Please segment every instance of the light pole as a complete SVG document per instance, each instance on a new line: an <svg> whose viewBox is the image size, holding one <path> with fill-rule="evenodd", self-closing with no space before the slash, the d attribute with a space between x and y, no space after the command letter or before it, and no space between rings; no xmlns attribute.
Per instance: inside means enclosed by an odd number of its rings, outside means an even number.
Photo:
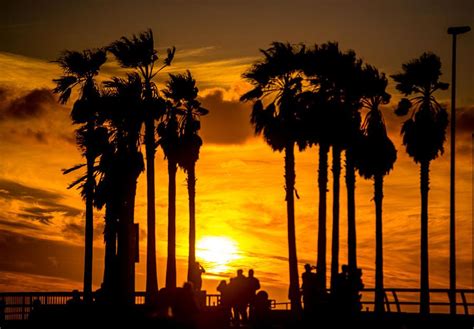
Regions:
<svg viewBox="0 0 474 329"><path fill-rule="evenodd" d="M447 31L448 34L452 35L452 72L451 95L451 147L450 180L450 312L452 315L456 315L456 252L455 229L455 134L456 118L455 114L456 106L455 108L456 85L456 39L457 35L467 33L472 29L468 26L458 26L456 27L449 27Z"/></svg>

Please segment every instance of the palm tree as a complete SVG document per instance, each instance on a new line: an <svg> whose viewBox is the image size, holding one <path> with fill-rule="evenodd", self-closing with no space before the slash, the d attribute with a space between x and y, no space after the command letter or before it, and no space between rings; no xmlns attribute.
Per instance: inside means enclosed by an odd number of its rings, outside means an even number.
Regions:
<svg viewBox="0 0 474 329"><path fill-rule="evenodd" d="M198 94L198 89L196 86L196 81L188 70L186 74L170 75L168 89L165 94L180 109L184 112L181 124L179 130L179 149L178 164L187 174L187 183L189 206L189 240L188 269L187 280L193 283L193 270L196 259L195 251L196 235L195 204L195 188L196 184L195 167L199 157L199 152L202 144L202 140L198 133L200 129L200 116L208 114L208 110L201 107L201 103L197 100Z"/></svg>
<svg viewBox="0 0 474 329"><path fill-rule="evenodd" d="M318 246L317 267L322 286L326 287L326 200L328 176L328 155L329 149L332 145L333 197L333 221L332 244L331 279L332 289L338 272L339 242L339 186L341 163L341 152L346 148L351 137L348 133L353 126L354 114L354 109L357 105L354 78L356 69L360 64L353 51L341 52L337 43L329 42L315 47L308 55L304 70L313 87L313 104L310 108L308 119L304 122L309 125L304 131L310 131L309 142L319 144L319 164L318 177L319 199L318 234Z"/></svg>
<svg viewBox="0 0 474 329"><path fill-rule="evenodd" d="M401 131L403 138L403 143L409 156L413 158L415 162L420 164L421 217L420 291L420 314L429 314L429 282L428 259L428 208L429 170L430 162L444 152L443 145L446 139L446 131L448 120L446 109L435 100L434 93L438 90L446 90L450 85L439 81L441 74L441 62L439 57L432 53L424 53L418 58L410 61L402 65L402 72L391 76L397 84L396 88L406 96L414 95L409 99L404 98L400 101L396 110L397 115L404 116L413 108L411 116L403 123Z"/></svg>
<svg viewBox="0 0 474 329"><path fill-rule="evenodd" d="M140 76L136 74L128 74L127 79L114 78L104 83L105 88L103 115L109 130L109 146L104 153L101 159L100 167L102 174L97 190L98 197L97 206L106 204L106 226L104 232L106 239L106 264L108 268L104 269L104 289L109 297L115 297L116 292L119 299L126 303L133 303L134 299L133 293L135 284L134 277L134 270L135 256L138 251L135 244L134 207L138 176L144 169L143 157L140 151L140 132L144 115L144 109L142 97L142 82Z"/></svg>
<svg viewBox="0 0 474 329"><path fill-rule="evenodd" d="M106 61L106 54L104 50L100 49L94 50L84 50L83 52L71 51L65 51L56 61L63 71L64 75L57 79L54 79L56 86L53 90L54 94L59 94L59 100L63 105L69 100L72 91L75 87L79 87L79 97L76 101L71 112L71 117L74 124L81 124L77 136L84 140L80 144L83 155L86 159L86 177L84 185L84 197L86 205L85 234L84 275L84 299L90 303L92 300L92 273L93 251L93 198L95 186L95 179L93 173L94 162L98 155L95 149L89 146L94 143L99 94L95 79L99 72L100 68Z"/></svg>
<svg viewBox="0 0 474 329"><path fill-rule="evenodd" d="M144 121L145 125L146 170L147 178L147 255L146 296L146 302L150 303L156 299L158 292L158 285L156 265L155 208L155 192L154 161L156 149L155 130L155 121L162 113L161 109L157 108L153 105L158 94L156 86L152 80L161 70L170 65L173 59L175 51L174 47L167 50L167 56L163 61L162 66L157 69L155 67L159 59L157 52L154 47L154 40L152 30L150 29L137 35L133 35L132 38L123 37L109 45L108 50L113 53L122 67L135 69L140 74L143 79L143 96L146 108Z"/></svg>
<svg viewBox="0 0 474 329"><path fill-rule="evenodd" d="M348 261L349 273L356 276L358 271L357 264L356 221L355 192L355 185L356 181L355 170L355 163L360 155L357 151L360 149L359 144L362 138L360 109L363 92L361 80L362 74L362 61L356 58L354 53L352 52L347 61L343 78L343 107L344 119L340 120L344 122L345 126L344 130L345 156L345 178L347 194L347 211L348 233L347 237L348 251Z"/></svg>
<svg viewBox="0 0 474 329"><path fill-rule="evenodd" d="M170 75L170 79L167 83L167 87L163 93L168 97L166 109L166 113L162 120L158 125L157 130L159 138L158 143L161 147L168 162L168 175L169 179L168 190L168 249L166 275L166 288L176 288L176 198L176 176L179 157L180 153L179 146L180 141L179 136L179 121L178 116L185 113L180 109L181 103L181 99L173 99L173 87L175 76Z"/></svg>
<svg viewBox="0 0 474 329"><path fill-rule="evenodd" d="M388 136L382 112L379 106L388 104L391 96L386 91L388 81L383 73L382 74L374 67L366 65L364 69L363 87L365 88L363 103L364 108L368 110L362 125L363 135L363 140L362 145L356 166L361 174L365 179L374 179L374 196L376 220L376 227L375 234L376 238L375 273L375 313L384 313L383 257L383 236L382 223L383 179L393 168L397 156L397 152L394 145Z"/></svg>
<svg viewBox="0 0 474 329"><path fill-rule="evenodd" d="M273 151L285 151L285 183L287 210L288 232L289 266L290 283L289 288L289 295L292 311L299 315L301 309L295 229L294 200L295 191L295 168L294 149L295 143L301 142L301 106L298 99L301 94L303 78L300 68L305 51L304 46L297 47L289 44L274 42L268 50L260 50L265 57L254 65L242 76L255 87L241 97L241 101L254 101L251 118L256 134L263 134L265 141L269 144ZM264 104L264 98L268 99Z"/></svg>

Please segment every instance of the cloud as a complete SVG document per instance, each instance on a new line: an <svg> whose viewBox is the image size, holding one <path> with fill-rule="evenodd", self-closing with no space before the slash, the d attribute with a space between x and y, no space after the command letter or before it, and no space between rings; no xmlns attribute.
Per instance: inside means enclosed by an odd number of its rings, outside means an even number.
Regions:
<svg viewBox="0 0 474 329"><path fill-rule="evenodd" d="M4 142L12 142L16 144L21 140L33 141L42 144L48 144L54 140L65 140L66 135L65 130L73 130L69 125L64 125L65 120L69 120L65 111L66 107L60 105L49 88L41 88L26 90L20 89L12 84L1 84L0 89L0 139Z"/></svg>
<svg viewBox="0 0 474 329"><path fill-rule="evenodd" d="M29 230L33 230L37 231L38 229L38 227L34 225L28 223L16 222L9 221L2 218L0 218L0 224L1 226L5 226L10 229L11 228L24 229Z"/></svg>
<svg viewBox="0 0 474 329"><path fill-rule="evenodd" d="M456 125L456 132L458 133L465 134L469 134L469 138L473 132L474 134L474 105L471 106L459 108L456 110L457 114Z"/></svg>
<svg viewBox="0 0 474 329"><path fill-rule="evenodd" d="M55 213L59 213L63 216L70 217L75 217L80 215L82 211L76 208L60 203L60 202L63 197L61 194L38 188L31 187L5 179L0 179L0 198L9 201L21 201L20 211L16 215L20 218L39 222L48 225L52 222Z"/></svg>
<svg viewBox="0 0 474 329"><path fill-rule="evenodd" d="M28 220L37 221L43 224L48 225L50 224L52 219L53 219L53 216L49 215L35 215L27 213L21 213L17 215L19 216L17 217L23 218Z"/></svg>
<svg viewBox="0 0 474 329"><path fill-rule="evenodd" d="M31 90L26 93L16 97L11 98L9 97L12 92L4 87L0 87L0 121L11 120L26 120L43 116L52 106L57 106L56 101L50 90L44 88Z"/></svg>
<svg viewBox="0 0 474 329"><path fill-rule="evenodd" d="M81 281L83 272L82 263L83 251L83 247L69 244L67 242L42 239L18 233L0 230L0 245L2 249L0 256L0 267L2 271L17 272L33 275L41 275L77 281ZM103 266L102 267L103 249L94 248L94 253L98 262L94 266L94 280L97 285L100 282Z"/></svg>
<svg viewBox="0 0 474 329"><path fill-rule="evenodd" d="M239 102L235 100L226 100L224 90L220 89L215 89L201 98L202 106L209 109L210 113L206 116L202 118L202 134L204 143L227 144L243 144L248 138L252 136L252 128L249 121L250 113L250 106Z"/></svg>
<svg viewBox="0 0 474 329"><path fill-rule="evenodd" d="M83 219L79 221L72 221L68 222L62 227L61 232L66 236L76 240L82 241L84 238L85 221ZM102 241L104 232L105 224L100 215L94 214L94 218L95 220L93 236L94 240Z"/></svg>

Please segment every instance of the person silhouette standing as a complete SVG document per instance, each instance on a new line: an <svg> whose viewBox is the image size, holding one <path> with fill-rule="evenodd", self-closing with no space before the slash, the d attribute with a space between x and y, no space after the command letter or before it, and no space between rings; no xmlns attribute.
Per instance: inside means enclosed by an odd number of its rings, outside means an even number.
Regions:
<svg viewBox="0 0 474 329"><path fill-rule="evenodd" d="M333 308L334 313L341 313L347 315L350 313L350 304L351 294L349 274L349 269L348 265L342 265L342 271L337 275L335 283L335 288L333 294L333 301L334 303Z"/></svg>
<svg viewBox="0 0 474 329"><path fill-rule="evenodd" d="M201 291L202 285L202 274L206 272L204 268L200 264L199 262L195 262L193 267L192 269L192 273L191 280L190 280L193 284L194 290L197 291Z"/></svg>
<svg viewBox="0 0 474 329"><path fill-rule="evenodd" d="M238 269L236 278L232 278L230 283L231 289L235 294L233 303L234 319L237 325L240 321L245 322L247 321L247 310L246 312L248 302L248 298L246 293L247 279L243 274L243 269Z"/></svg>
<svg viewBox="0 0 474 329"><path fill-rule="evenodd" d="M309 264L305 264L305 271L302 275L302 287L303 297L304 309L306 316L314 312L315 306L316 291L317 278L316 273L312 272L315 267Z"/></svg>
<svg viewBox="0 0 474 329"><path fill-rule="evenodd" d="M260 288L260 283L258 279L254 276L254 270L250 269L248 272L247 284L247 288L249 309L249 316L250 320L253 320L254 316L254 307L256 295L256 293Z"/></svg>
<svg viewBox="0 0 474 329"><path fill-rule="evenodd" d="M230 287L225 280L221 280L218 286L217 287L217 291L220 292L220 306L222 310L224 318L225 318L225 323L228 324L228 322L231 318L231 304Z"/></svg>

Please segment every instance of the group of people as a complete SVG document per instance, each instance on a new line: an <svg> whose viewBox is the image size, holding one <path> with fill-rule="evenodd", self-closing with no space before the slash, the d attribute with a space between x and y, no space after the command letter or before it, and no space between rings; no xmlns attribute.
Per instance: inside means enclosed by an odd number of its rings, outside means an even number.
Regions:
<svg viewBox="0 0 474 329"><path fill-rule="evenodd" d="M237 272L237 276L230 279L228 284L224 279L220 282L217 288L221 295L220 300L220 305L223 308L227 318L230 319L235 323L246 322L249 320L257 320L261 313L269 308L268 294L263 291L257 292L260 288L260 282L254 275L253 269L249 269L247 278L243 273L243 269L239 269ZM249 310L249 314L247 313L247 309Z"/></svg>
<svg viewBox="0 0 474 329"><path fill-rule="evenodd" d="M354 271L350 271L347 265L342 265L342 270L335 279L330 293L328 293L324 286L324 281L321 276L322 274L312 271L317 268L306 263L305 271L302 275L302 287L304 310L307 315L322 314L328 314L332 311L336 311L338 314L355 315L359 313L362 308L360 291L365 287L362 281L362 270L358 268Z"/></svg>

